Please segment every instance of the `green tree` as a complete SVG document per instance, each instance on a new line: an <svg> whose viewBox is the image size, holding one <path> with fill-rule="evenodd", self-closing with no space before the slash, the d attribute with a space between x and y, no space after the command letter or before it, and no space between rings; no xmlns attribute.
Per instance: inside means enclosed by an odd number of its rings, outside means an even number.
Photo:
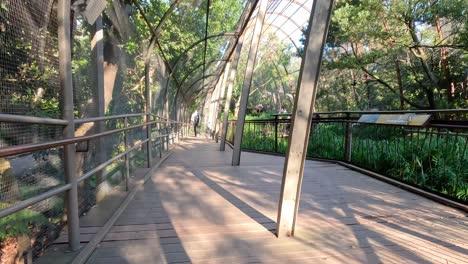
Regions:
<svg viewBox="0 0 468 264"><path fill-rule="evenodd" d="M463 0L447 1L421 0L395 0L389 1L367 0L345 0L337 3L333 15L326 47L322 75L328 78L322 78L321 86L323 90L318 96L319 106L324 101L328 101L328 110L336 110L341 107L364 109L368 108L389 109L402 108L430 109L441 108L466 107L467 97L466 87L467 45L466 36L468 32L466 5ZM341 90L352 96L338 98ZM330 95L335 96L334 103L330 103Z"/></svg>

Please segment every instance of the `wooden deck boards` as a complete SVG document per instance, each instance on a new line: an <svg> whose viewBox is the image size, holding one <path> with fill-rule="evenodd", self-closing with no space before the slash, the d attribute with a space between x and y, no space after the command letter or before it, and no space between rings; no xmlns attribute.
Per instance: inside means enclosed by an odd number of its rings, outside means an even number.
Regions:
<svg viewBox="0 0 468 264"><path fill-rule="evenodd" d="M190 139L174 150L174 153L144 186L90 258L87 263L411 263L468 263L468 219L466 214L337 165L307 161L296 233L296 237L278 239L273 234L276 217L284 158L267 155L243 153L240 167L230 167L231 151L218 152L218 145L199 139ZM90 228L89 233L96 232Z"/></svg>

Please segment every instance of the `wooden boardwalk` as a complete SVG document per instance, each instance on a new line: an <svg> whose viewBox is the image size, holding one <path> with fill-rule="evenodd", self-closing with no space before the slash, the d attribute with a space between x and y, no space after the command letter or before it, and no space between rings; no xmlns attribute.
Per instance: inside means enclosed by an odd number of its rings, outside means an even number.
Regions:
<svg viewBox="0 0 468 264"><path fill-rule="evenodd" d="M468 263L468 221L467 214L439 204L350 170L333 164L308 161L306 165L296 236L292 238L275 238L274 232L284 158L267 155L243 153L240 167L230 167L231 153L230 149L223 153L218 151L218 145L204 140L191 138L176 148L173 155L155 172L118 220L90 258L87 263L287 263Z"/></svg>

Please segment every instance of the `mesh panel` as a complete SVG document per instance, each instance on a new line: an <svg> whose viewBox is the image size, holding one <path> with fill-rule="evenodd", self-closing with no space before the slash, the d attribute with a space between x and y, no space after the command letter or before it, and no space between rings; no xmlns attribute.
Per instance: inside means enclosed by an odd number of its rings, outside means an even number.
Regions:
<svg viewBox="0 0 468 264"><path fill-rule="evenodd" d="M57 118L60 114L58 97L59 93L57 43L57 25L53 1L35 1L31 3L15 0L8 0L2 3L0 11L0 112L5 113ZM61 128L56 126L30 125L15 123L0 123L0 131L1 137L0 146L14 145L37 142L60 136Z"/></svg>
<svg viewBox="0 0 468 264"><path fill-rule="evenodd" d="M152 51L149 62L149 90L150 98L146 98L145 75L145 60L151 32L147 26L139 24L142 20L136 18L138 10L124 1L110 1L101 16L94 25L90 25L80 14L82 2L74 1L71 14L73 100L74 114L76 120L74 137L81 137L125 127L125 118L110 119L106 121L86 122L78 120L106 115L111 116L145 112L147 100L151 100L151 112L156 115L173 117L182 103L180 96L176 98L176 84L168 85L169 72L165 61ZM33 117L61 118L61 91L58 60L57 1L51 0L25 1L7 0L0 3L0 112ZM82 242L87 242L115 211L128 193L148 173L147 146L143 142L148 135L145 126L76 144L75 163L77 178L94 173L78 184L78 202ZM0 218L0 257L3 261L2 252L12 246L16 251L12 251L13 255L28 259L40 256L51 242L68 243L67 230L62 227L66 225L65 192L35 204L8 217ZM65 184L63 147L56 147L8 157L0 158L0 210L13 206ZM0 122L0 147L15 146L52 141L63 138L63 125L23 124L19 122ZM152 125L150 133L152 140L150 148L154 163L160 159L175 140L175 126L167 129L168 123ZM136 148L127 155L116 159L97 172L91 172L95 168L132 147ZM127 122L129 126L137 126L146 121L146 116L128 117ZM162 9L152 19L159 19L166 10ZM170 137L162 136L172 132ZM126 167L126 157L130 165ZM24 250L19 244L26 245Z"/></svg>
<svg viewBox="0 0 468 264"><path fill-rule="evenodd" d="M73 35L74 42L72 56L73 81L74 101L75 112L77 113L78 118L99 116L96 72L97 56L95 51L96 44L94 40L95 36L95 27L90 25L80 16L78 16L74 24Z"/></svg>
<svg viewBox="0 0 468 264"><path fill-rule="evenodd" d="M30 124L14 123L0 122L0 147L12 146L17 145L33 143L38 143L48 141L52 139L61 139L63 127L56 125Z"/></svg>
<svg viewBox="0 0 468 264"><path fill-rule="evenodd" d="M57 23L55 1L47 0L29 1L7 0L0 3L0 113L56 118L60 117L57 35ZM29 259L42 253L45 248L57 235L64 223L63 215L64 211L63 195L58 195L37 203L12 215L0 219L0 252L7 252L11 255L0 256L2 260L8 261L16 254L17 260ZM62 148L53 148L4 158L0 158L0 209L5 208L64 184L63 155ZM53 125L27 124L0 122L0 147L11 146L43 142L61 138L63 126Z"/></svg>

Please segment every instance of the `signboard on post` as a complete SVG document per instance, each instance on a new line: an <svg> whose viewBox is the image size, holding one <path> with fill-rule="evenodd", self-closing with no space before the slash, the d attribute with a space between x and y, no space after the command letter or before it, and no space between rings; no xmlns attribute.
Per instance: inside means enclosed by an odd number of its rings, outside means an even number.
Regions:
<svg viewBox="0 0 468 264"><path fill-rule="evenodd" d="M407 114L364 114L359 118L358 122L362 123L379 124L395 125L416 126L425 126L430 119L431 115L427 114L419 114L419 115L412 113Z"/></svg>

